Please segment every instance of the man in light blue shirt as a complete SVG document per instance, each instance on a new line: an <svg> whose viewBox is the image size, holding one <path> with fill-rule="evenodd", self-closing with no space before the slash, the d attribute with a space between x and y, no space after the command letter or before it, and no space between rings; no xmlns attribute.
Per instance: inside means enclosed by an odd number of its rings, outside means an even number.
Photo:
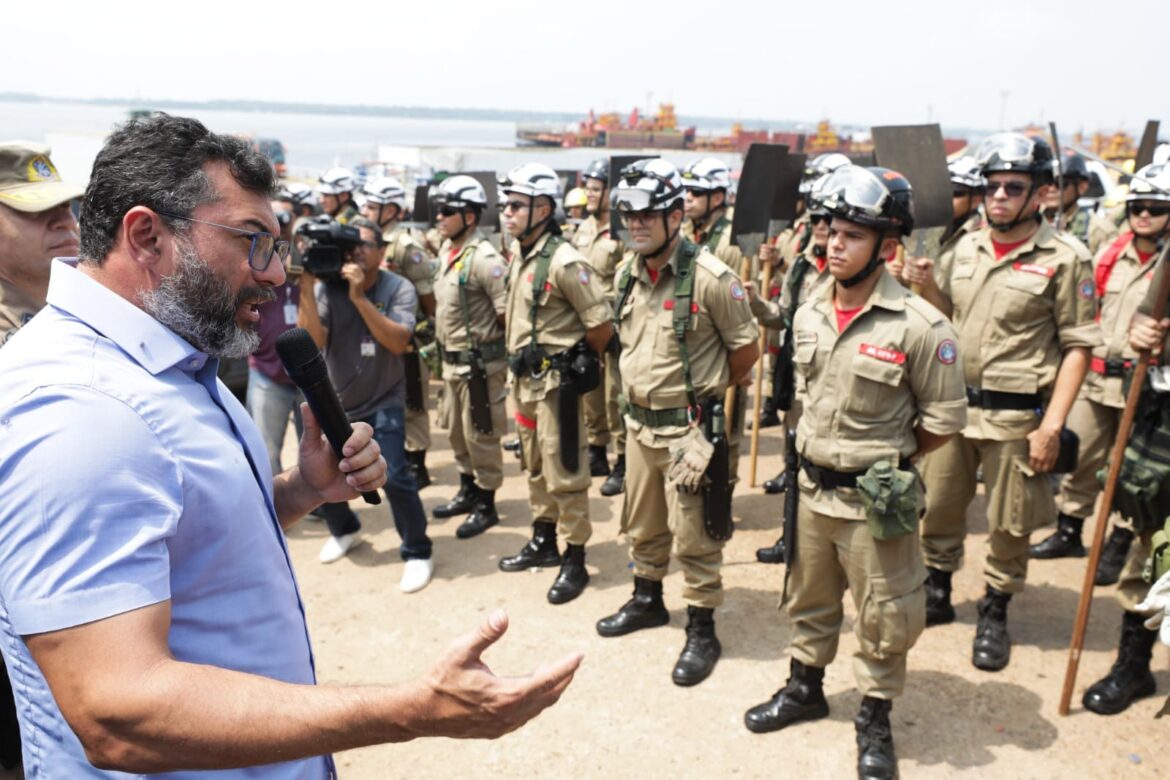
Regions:
<svg viewBox="0 0 1170 780"><path fill-rule="evenodd" d="M161 116L132 122L112 135L95 162L82 216L81 261L54 261L46 308L0 351L0 644L15 690L24 744L25 775L30 778L118 777L120 772L166 772L167 776L240 778L322 778L334 776L331 751L425 735L496 736L518 727L559 698L581 659L577 654L521 681L501 680L482 669L477 658L507 627L501 612L442 658L427 680L392 688L316 687L307 625L281 529L324 501L345 501L384 484L387 468L367 425L357 424L338 463L308 408L297 466L272 477L259 433L242 407L215 377L219 358L245 356L256 344L257 307L283 279L282 246L268 199L274 184L271 168L246 142L210 133L195 120ZM503 714L488 702L510 701Z"/></svg>

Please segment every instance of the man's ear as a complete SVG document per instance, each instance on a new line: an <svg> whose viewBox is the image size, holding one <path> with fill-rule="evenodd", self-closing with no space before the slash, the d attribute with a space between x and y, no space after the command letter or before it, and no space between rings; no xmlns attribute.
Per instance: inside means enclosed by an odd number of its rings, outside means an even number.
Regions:
<svg viewBox="0 0 1170 780"><path fill-rule="evenodd" d="M710 207L713 211L716 208L727 205L726 204L727 195L725 191L719 190L721 191L715 191L711 193L711 198Z"/></svg>
<svg viewBox="0 0 1170 780"><path fill-rule="evenodd" d="M147 267L153 267L162 261L164 250L167 245L170 232L162 217L152 210L144 206L135 206L126 213L122 220L119 239L127 255L134 263Z"/></svg>
<svg viewBox="0 0 1170 780"><path fill-rule="evenodd" d="M886 235L882 240L880 251L880 256L885 262L889 262L895 258L898 247L901 246L901 240L899 236L891 235Z"/></svg>

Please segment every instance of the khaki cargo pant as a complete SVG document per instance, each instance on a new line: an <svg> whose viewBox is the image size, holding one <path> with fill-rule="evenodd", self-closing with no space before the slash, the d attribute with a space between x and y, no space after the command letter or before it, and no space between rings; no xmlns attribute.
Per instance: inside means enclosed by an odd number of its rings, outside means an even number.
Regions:
<svg viewBox="0 0 1170 780"><path fill-rule="evenodd" d="M1028 565L1029 536L1032 531L1055 522L1056 509L1047 475L1034 473L1028 465L1028 444L1027 440L997 441L956 436L942 447L924 457L920 469L926 489L926 511L922 523L922 545L926 566L943 571L954 572L961 567L966 533L966 511L976 491L976 468L982 463L987 502L988 526L988 545L984 574L986 584L1004 593L1017 593L1023 591Z"/></svg>
<svg viewBox="0 0 1170 780"><path fill-rule="evenodd" d="M431 447L431 440L429 411L431 404L429 388L430 378L430 371L425 361L420 361L421 371L421 381L423 389L423 409L419 410L406 409L405 416L406 448L407 452L426 451Z"/></svg>
<svg viewBox="0 0 1170 780"><path fill-rule="evenodd" d="M588 444L594 446L606 446L613 440L615 447L615 454L623 454L625 450L625 431L624 420L619 410L618 397L621 390L621 382L617 356L606 353L601 385L581 398L585 413L585 422L588 433Z"/></svg>
<svg viewBox="0 0 1170 780"><path fill-rule="evenodd" d="M465 475L473 475L477 485L486 490L496 491L503 483L503 461L500 439L507 430L506 397L506 371L498 371L488 376L488 390L491 401L492 434L484 434L477 430L472 423L468 381L465 376L454 376L452 367L445 371L443 401L446 408L442 416L449 421L449 438L459 472Z"/></svg>
<svg viewBox="0 0 1170 780"><path fill-rule="evenodd" d="M542 400L534 403L523 402L514 396L515 416L520 437L522 466L528 473L529 494L534 520L546 520L557 524L558 532L569 544L584 545L591 536L592 530L588 512L588 490L591 481L586 452L587 443L582 410L578 406L578 468L576 472L567 472L561 462L560 428L557 417L557 397L560 390L550 390Z"/></svg>
<svg viewBox="0 0 1170 780"><path fill-rule="evenodd" d="M1081 397L1075 401L1065 425L1080 438L1079 454L1077 469L1063 478L1060 493L1057 499L1057 507L1060 512L1075 518L1088 518L1094 514L1097 498L1103 488L1098 473L1105 465L1109 452L1115 441L1123 410L1109 407ZM1113 513L1113 524L1132 529L1132 523Z"/></svg>
<svg viewBox="0 0 1170 780"><path fill-rule="evenodd" d="M804 664L824 668L836 657L844 613L842 600L848 588L858 614L854 629L860 645L853 666L858 689L863 695L890 700L902 694L906 678L907 654L925 628L925 577L917 532L886 540L875 540L865 520L844 519L818 513L806 506L810 491L802 487L797 526L796 560L789 574L786 609L793 626L790 655Z"/></svg>
<svg viewBox="0 0 1170 780"><path fill-rule="evenodd" d="M672 550L684 577L683 599L688 605L714 609L723 603L721 568L723 543L711 539L704 527L702 494L688 495L666 485L666 474L672 462L668 447L650 447L643 444L634 436L627 441L627 481L621 528L630 538L630 554L636 576L660 582L667 574Z"/></svg>

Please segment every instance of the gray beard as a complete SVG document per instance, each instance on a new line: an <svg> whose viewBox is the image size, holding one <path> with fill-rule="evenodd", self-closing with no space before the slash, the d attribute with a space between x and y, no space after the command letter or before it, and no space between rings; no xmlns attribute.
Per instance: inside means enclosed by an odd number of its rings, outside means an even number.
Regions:
<svg viewBox="0 0 1170 780"><path fill-rule="evenodd" d="M260 344L260 335L250 328L241 328L236 322L236 313L243 301L251 299L274 300L275 296L271 289L246 285L234 296L229 282L219 276L199 257L192 244L184 238L177 237L178 254L175 272L164 278L157 289L142 291L140 300L145 311L196 348L212 357L221 359L242 358L251 354Z"/></svg>

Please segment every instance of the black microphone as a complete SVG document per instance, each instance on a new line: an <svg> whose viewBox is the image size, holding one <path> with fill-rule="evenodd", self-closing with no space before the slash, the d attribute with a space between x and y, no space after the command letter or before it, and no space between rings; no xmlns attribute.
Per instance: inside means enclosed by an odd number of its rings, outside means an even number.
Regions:
<svg viewBox="0 0 1170 780"><path fill-rule="evenodd" d="M338 397L329 379L324 359L308 331L302 328L293 328L280 335L275 342L277 353L289 377L301 391L339 460L344 457L342 447L352 434L352 428L342 408ZM364 500L371 505L381 504L381 496L375 491L366 491L361 494Z"/></svg>

